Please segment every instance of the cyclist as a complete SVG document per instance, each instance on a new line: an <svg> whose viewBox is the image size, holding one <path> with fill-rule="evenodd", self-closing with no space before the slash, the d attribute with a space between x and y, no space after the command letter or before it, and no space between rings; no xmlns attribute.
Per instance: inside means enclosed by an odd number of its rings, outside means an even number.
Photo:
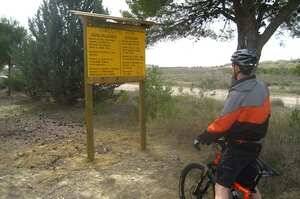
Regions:
<svg viewBox="0 0 300 199"><path fill-rule="evenodd" d="M210 144L216 139L223 137L226 139L226 147L222 154L222 158L220 163L217 168L216 174L215 199L225 199L229 198L229 194L230 188L235 181L243 176L253 174L247 173L245 168L251 164L256 159L260 152L262 143L267 131L271 109L270 107L269 92L265 83L256 79L255 72L257 67L258 57L256 51L252 49L240 49L233 53L231 59L233 71L233 81L221 115L209 125L205 131L196 138L201 144ZM253 187L253 198L262 198L257 187Z"/></svg>

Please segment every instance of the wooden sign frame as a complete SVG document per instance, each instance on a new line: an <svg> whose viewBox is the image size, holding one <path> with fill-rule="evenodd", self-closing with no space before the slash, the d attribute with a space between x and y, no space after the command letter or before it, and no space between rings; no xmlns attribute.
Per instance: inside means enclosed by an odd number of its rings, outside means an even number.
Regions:
<svg viewBox="0 0 300 199"><path fill-rule="evenodd" d="M95 142L94 138L93 115L93 84L117 84L131 82L139 82L139 118L141 138L141 149L144 150L146 149L146 130L145 107L145 76L115 77L89 77L88 74L87 34L87 27L101 27L117 29L125 30L138 31L145 31L146 27L147 28L155 24L153 22L136 20L134 19L122 18L98 14L93 13L89 13L78 11L70 11L75 15L79 16L82 22L83 26L84 52L84 66L85 98L85 118L87 133L87 156L89 161L93 161L95 158Z"/></svg>

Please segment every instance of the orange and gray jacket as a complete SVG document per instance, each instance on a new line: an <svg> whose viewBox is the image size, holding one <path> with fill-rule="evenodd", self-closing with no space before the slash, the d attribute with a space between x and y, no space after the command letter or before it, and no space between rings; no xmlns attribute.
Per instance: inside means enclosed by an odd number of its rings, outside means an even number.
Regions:
<svg viewBox="0 0 300 199"><path fill-rule="evenodd" d="M222 112L220 116L207 127L207 132L216 136L217 137L221 136L225 136L227 140L251 142L252 141L256 142L260 140L265 137L267 130L268 126L268 122L271 110L269 94L269 91L265 83L258 80L254 76L237 81L232 87L231 87Z"/></svg>

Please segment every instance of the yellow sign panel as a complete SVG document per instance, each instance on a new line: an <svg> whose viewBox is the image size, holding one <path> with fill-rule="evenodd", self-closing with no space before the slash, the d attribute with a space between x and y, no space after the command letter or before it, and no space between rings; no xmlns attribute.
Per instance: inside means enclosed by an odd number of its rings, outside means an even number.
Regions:
<svg viewBox="0 0 300 199"><path fill-rule="evenodd" d="M143 31L139 32L135 31L124 30L108 28L98 27L87 27L87 51L88 77L145 77L145 32Z"/></svg>

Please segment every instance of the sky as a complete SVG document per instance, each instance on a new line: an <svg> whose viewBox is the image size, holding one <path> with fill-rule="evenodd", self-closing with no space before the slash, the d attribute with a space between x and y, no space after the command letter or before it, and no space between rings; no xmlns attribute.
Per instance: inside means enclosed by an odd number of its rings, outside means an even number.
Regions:
<svg viewBox="0 0 300 199"><path fill-rule="evenodd" d="M233 40L225 42L216 41L211 39L202 39L196 42L188 39L181 39L173 41L167 41L159 42L151 46L146 49L146 64L171 67L178 66L211 66L222 65L230 62L230 58L237 45L236 37ZM262 53L261 61L272 60L272 61L284 59L287 60L300 58L300 52L299 48L300 44L300 39L294 39L287 37L279 37L273 36L265 46ZM6 17L15 19L20 22L21 25L27 27L28 19L34 16L42 1L43 0L0 0L0 17ZM110 15L115 16L120 16L120 10L127 10L128 7L124 0L103 0L103 5L110 11Z"/></svg>

